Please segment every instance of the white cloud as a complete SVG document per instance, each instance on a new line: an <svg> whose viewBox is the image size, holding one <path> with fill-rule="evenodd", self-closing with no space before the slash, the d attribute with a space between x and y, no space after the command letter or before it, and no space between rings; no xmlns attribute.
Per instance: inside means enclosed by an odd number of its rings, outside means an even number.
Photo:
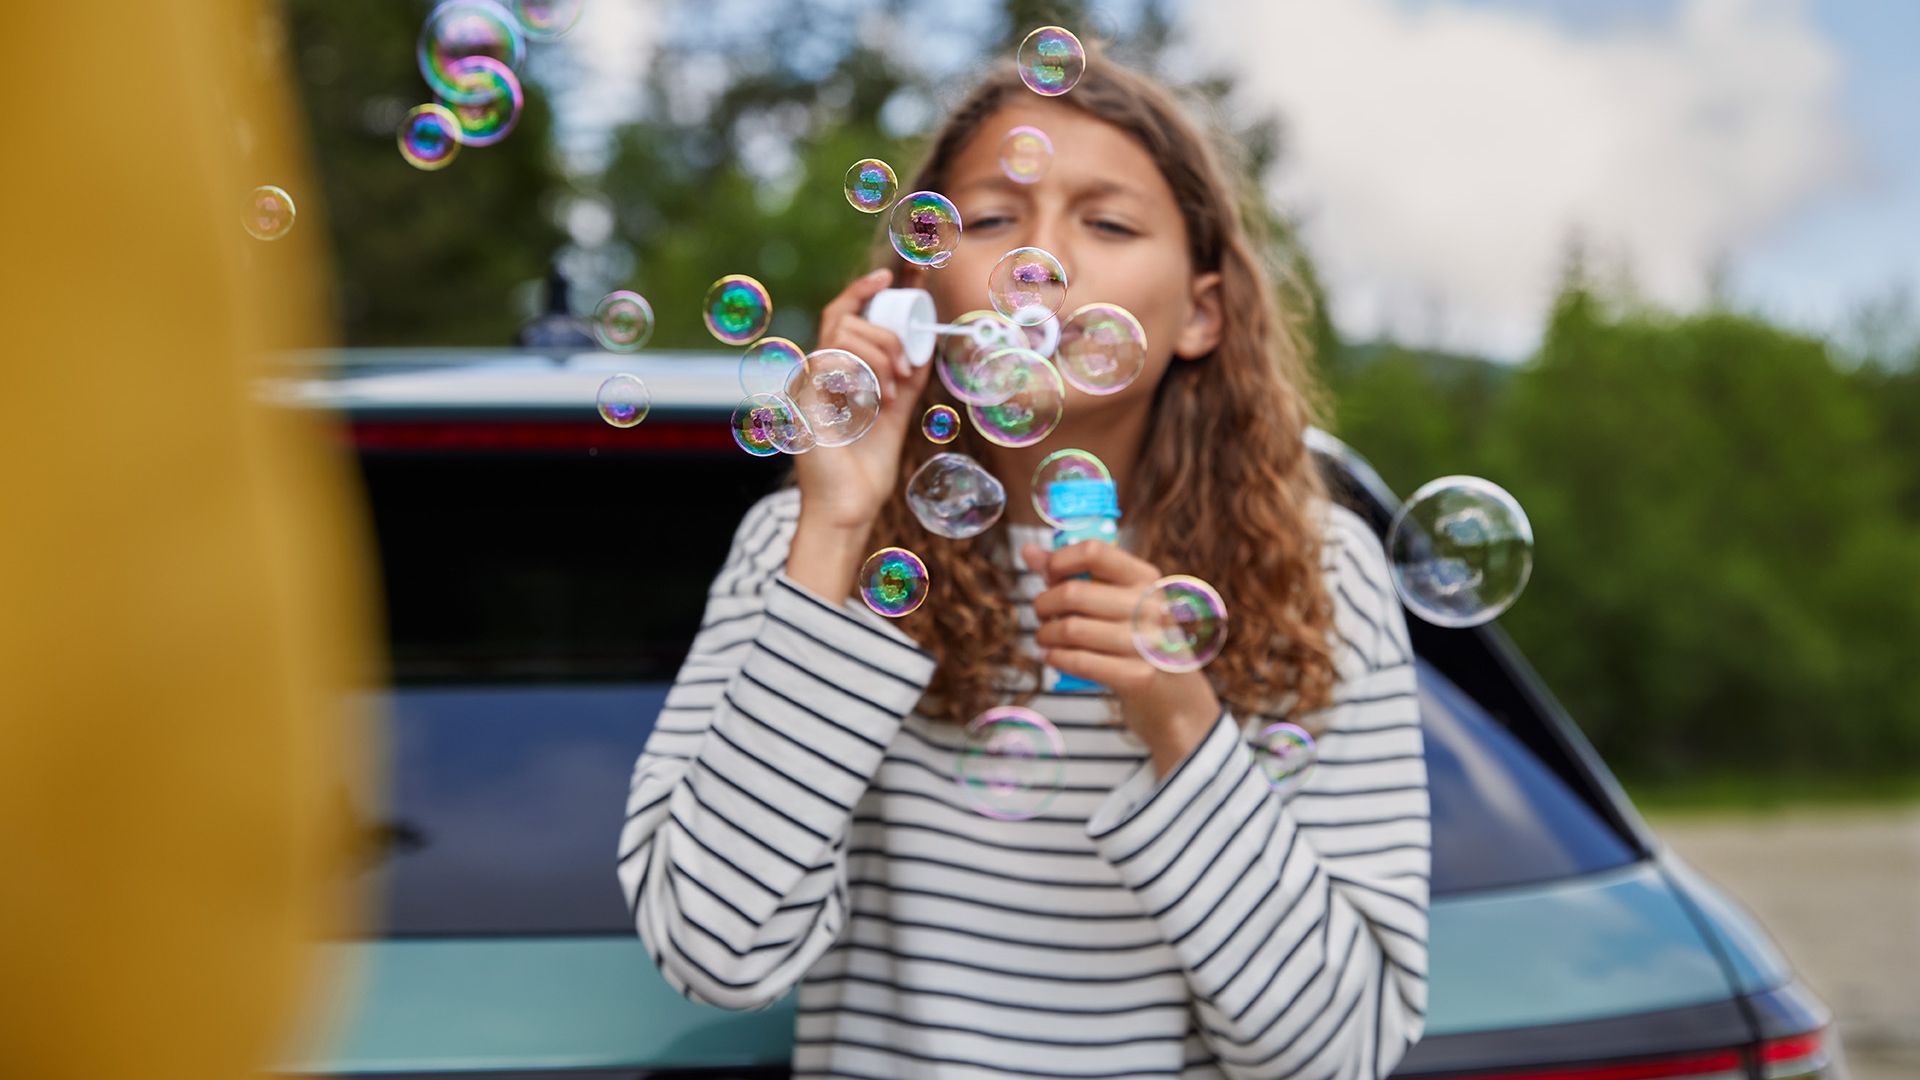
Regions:
<svg viewBox="0 0 1920 1080"><path fill-rule="evenodd" d="M1704 299L1715 260L1735 255L1815 194L1845 177L1851 152L1839 114L1840 61L1798 0L1678 0L1667 18L1579 31L1513 7L1363 0L1192 3L1186 18L1191 52L1234 70L1247 106L1278 109L1288 137L1274 195L1300 217L1333 295L1335 320L1347 334L1518 356L1535 344L1569 236L1577 230L1601 259L1626 264L1647 298L1685 308Z"/></svg>

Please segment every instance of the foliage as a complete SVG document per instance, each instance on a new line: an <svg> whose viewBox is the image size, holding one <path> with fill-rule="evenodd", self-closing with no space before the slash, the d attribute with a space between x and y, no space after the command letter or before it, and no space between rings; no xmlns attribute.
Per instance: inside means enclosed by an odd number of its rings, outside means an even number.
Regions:
<svg viewBox="0 0 1920 1080"><path fill-rule="evenodd" d="M515 132L496 146L466 149L445 169L427 173L410 167L397 152L396 131L408 109L431 100L413 53L427 5L386 0L287 0L288 38L309 129L309 141L329 221L343 339L348 345L510 344L525 314L513 302L515 288L543 277L561 235L546 211L560 184L551 144L551 118L542 94L531 91Z"/></svg>
<svg viewBox="0 0 1920 1080"><path fill-rule="evenodd" d="M1389 349L1344 371L1339 389L1343 431L1400 491L1445 472L1473 472L1502 483L1525 505L1536 530L1537 560L1530 590L1502 622L1611 762L1627 773L1658 780L1731 767L1782 773L1911 768L1920 762L1920 666L1911 662L1920 636L1920 519L1911 500L1918 472L1909 442L1920 416L1920 389L1904 375L1849 370L1819 341L1724 311L1683 317L1642 310L1616 311L1577 281L1560 296L1538 356L1511 373Z"/></svg>

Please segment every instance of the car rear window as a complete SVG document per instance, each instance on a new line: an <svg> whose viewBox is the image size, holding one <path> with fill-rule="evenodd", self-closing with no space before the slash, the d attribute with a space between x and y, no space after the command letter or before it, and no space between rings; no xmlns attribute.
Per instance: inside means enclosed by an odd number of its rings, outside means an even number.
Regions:
<svg viewBox="0 0 1920 1080"><path fill-rule="evenodd" d="M785 464L737 453L597 454L582 450L547 454L371 452L360 455L383 575L389 650L395 678L400 684L453 683L652 681L672 679L699 622L708 586L728 551L733 530L749 506L779 483Z"/></svg>

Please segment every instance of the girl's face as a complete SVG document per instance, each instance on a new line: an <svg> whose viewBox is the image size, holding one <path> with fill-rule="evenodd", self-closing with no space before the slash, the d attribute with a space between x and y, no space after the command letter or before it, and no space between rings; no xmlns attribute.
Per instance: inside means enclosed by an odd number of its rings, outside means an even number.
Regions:
<svg viewBox="0 0 1920 1080"><path fill-rule="evenodd" d="M1058 316L1063 320L1076 308L1095 301L1123 305L1142 323L1148 343L1147 366L1135 382L1115 395L1091 396L1069 386L1068 416L1080 418L1149 403L1162 375L1175 358L1195 359L1210 352L1219 338L1218 273L1195 274L1190 263L1187 232L1171 188L1147 151L1123 131L1072 107L1036 98L1009 105L992 114L955 158L944 192L960 210L963 229L958 249L944 267L919 271L917 284L931 291L943 320L990 306L988 274L1006 251L1023 246L1037 246L1054 254L1066 268L1069 294ZM1008 130L1026 124L1046 132L1055 148L1051 165L1039 182L1023 185L1003 174L999 149Z"/></svg>

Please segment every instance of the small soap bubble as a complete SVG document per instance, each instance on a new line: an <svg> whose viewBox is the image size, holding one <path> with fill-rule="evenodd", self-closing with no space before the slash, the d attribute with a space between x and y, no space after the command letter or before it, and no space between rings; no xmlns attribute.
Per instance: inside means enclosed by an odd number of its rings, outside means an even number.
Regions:
<svg viewBox="0 0 1920 1080"><path fill-rule="evenodd" d="M1064 410L1066 387L1058 371L1044 356L1027 349L1012 349L989 355L984 362L989 365L1006 364L1010 369L1003 374L1010 392L1006 399L993 405L968 405L968 414L977 431L990 442L1007 447L1025 447L1042 441L1058 426Z"/></svg>
<svg viewBox="0 0 1920 1080"><path fill-rule="evenodd" d="M1278 722L1265 727L1251 740L1250 745L1256 767L1272 788L1285 796L1291 796L1304 786L1317 760L1317 746L1311 734L1297 725L1287 722Z"/></svg>
<svg viewBox="0 0 1920 1080"><path fill-rule="evenodd" d="M892 203L897 190L897 179L893 170L885 161L869 158L856 162L846 173L844 193L850 205L863 213L876 214L884 210Z"/></svg>
<svg viewBox="0 0 1920 1080"><path fill-rule="evenodd" d="M750 276L735 274L720 278L711 285L704 300L703 318L710 333L724 344L739 346L747 345L765 333L771 319L772 303L766 287Z"/></svg>
<svg viewBox="0 0 1920 1080"><path fill-rule="evenodd" d="M1059 731L1038 712L1019 706L1003 706L987 710L968 724L962 748L956 754L955 773L965 801L979 813L1000 820L1026 820L1042 814L1063 789L1065 776L1065 746Z"/></svg>
<svg viewBox="0 0 1920 1080"><path fill-rule="evenodd" d="M881 406L881 385L873 370L858 356L845 350L824 349L811 352L789 374L786 393L812 431L820 446L833 447L849 445L865 435L878 417Z"/></svg>
<svg viewBox="0 0 1920 1080"><path fill-rule="evenodd" d="M449 107L458 120L458 139L467 146L491 146L503 140L515 127L524 105L524 90L514 71L493 57L476 55L462 58L448 64L448 74L460 91L448 98Z"/></svg>
<svg viewBox="0 0 1920 1080"><path fill-rule="evenodd" d="M904 548L889 547L880 549L869 556L862 567L859 578L861 597L868 607L879 614L891 618L903 617L920 607L928 595L930 582L926 566L918 556Z"/></svg>
<svg viewBox="0 0 1920 1080"><path fill-rule="evenodd" d="M906 497L910 510L929 532L950 539L966 539L983 533L1002 517L1006 507L1007 496L1004 486L974 459L962 453L944 452L933 456L915 472L906 485Z"/></svg>
<svg viewBox="0 0 1920 1080"><path fill-rule="evenodd" d="M293 198L283 189L274 185L260 185L249 193L243 215L243 226L251 236L258 240L273 241L283 238L293 227L297 213Z"/></svg>
<svg viewBox="0 0 1920 1080"><path fill-rule="evenodd" d="M757 457L766 457L778 453L799 453L812 448L815 440L793 403L782 394L754 394L742 401L734 412L732 423L733 435L737 444L748 453Z"/></svg>
<svg viewBox="0 0 1920 1080"><path fill-rule="evenodd" d="M449 109L442 104L424 104L415 107L408 113L397 134L398 146L403 159L418 170L433 171L445 167L456 157L461 144L462 135L460 119Z"/></svg>
<svg viewBox="0 0 1920 1080"><path fill-rule="evenodd" d="M1017 64L1022 81L1031 90L1044 96L1058 96L1071 90L1083 75L1087 65L1085 50L1080 41L1073 33L1059 26L1044 26L1031 32L1022 42L1017 52Z"/></svg>
<svg viewBox="0 0 1920 1080"><path fill-rule="evenodd" d="M804 361L805 353L797 344L783 337L769 336L762 338L747 348L740 362L739 379L743 392L748 395L784 392L793 370Z"/></svg>
<svg viewBox="0 0 1920 1080"><path fill-rule="evenodd" d="M1091 303L1076 309L1062 325L1055 358L1064 379L1075 388L1094 396L1117 393L1133 383L1145 368L1148 357L1146 335L1140 323L1127 309L1111 303Z"/></svg>
<svg viewBox="0 0 1920 1080"><path fill-rule="evenodd" d="M648 301L637 293L627 290L619 290L608 294L596 306L593 317L593 333L602 347L612 352L631 353L644 347L654 331L654 314Z"/></svg>
<svg viewBox="0 0 1920 1080"><path fill-rule="evenodd" d="M1106 516L1105 511L1112 508L1112 480L1109 470L1097 456L1085 450L1070 448L1050 453L1036 468L1033 476L1031 498L1042 520L1058 529L1077 517Z"/></svg>
<svg viewBox="0 0 1920 1080"><path fill-rule="evenodd" d="M1022 124L1011 129L1003 139L1000 149L1000 163L1004 174L1013 181L1024 184L1036 183L1046 174L1053 161L1053 146L1050 138L1043 130Z"/></svg>
<svg viewBox="0 0 1920 1080"><path fill-rule="evenodd" d="M1132 627L1134 643L1141 656L1155 667L1168 672L1186 672L1200 669L1217 656L1226 642L1228 627L1226 605L1218 592L1205 581L1185 575L1162 577L1143 595L1134 612Z"/></svg>
<svg viewBox="0 0 1920 1080"><path fill-rule="evenodd" d="M922 431L926 438L933 443L942 445L952 442L958 434L960 421L957 411L951 406L944 404L937 404L930 407L923 416Z"/></svg>
<svg viewBox="0 0 1920 1080"><path fill-rule="evenodd" d="M988 365L987 358L1006 349L1026 347L1027 338L1021 327L995 312L982 310L966 313L953 321L953 325L966 329L967 333L941 336L934 367L942 382L962 403L970 405L998 404L1010 396L1012 364L1003 362Z"/></svg>
<svg viewBox="0 0 1920 1080"><path fill-rule="evenodd" d="M514 13L527 38L538 41L550 41L562 36L576 25L584 9L584 0L514 0Z"/></svg>
<svg viewBox="0 0 1920 1080"><path fill-rule="evenodd" d="M516 71L525 58L525 39L518 20L493 0L444 0L431 11L423 25L417 48L417 60L423 77L434 92L449 103L482 104L486 100L484 88L463 89L455 78L451 67L458 61L471 56L487 56Z"/></svg>
<svg viewBox="0 0 1920 1080"><path fill-rule="evenodd" d="M651 394L640 378L631 374L621 373L607 378L600 386L597 395L597 405L600 416L610 425L620 428L631 428L645 420L651 408Z"/></svg>
<svg viewBox="0 0 1920 1080"><path fill-rule="evenodd" d="M912 264L937 268L948 262L957 247L962 231L962 221L957 207L943 195L929 191L918 191L901 198L894 206L888 222L892 247L903 259Z"/></svg>
<svg viewBox="0 0 1920 1080"><path fill-rule="evenodd" d="M1430 623L1446 627L1471 627L1496 619L1517 600L1530 578L1533 559L1533 534L1528 517L1513 496L1497 485L1478 477L1450 476L1434 480L1416 490L1393 518L1386 544L1395 587L1406 607Z"/></svg>
<svg viewBox="0 0 1920 1080"><path fill-rule="evenodd" d="M1067 271L1055 256L1043 249L1035 247L1022 247L1006 252L990 272L988 284L990 299L995 310L1022 326L1036 325L1055 315L1065 303L1068 290Z"/></svg>

